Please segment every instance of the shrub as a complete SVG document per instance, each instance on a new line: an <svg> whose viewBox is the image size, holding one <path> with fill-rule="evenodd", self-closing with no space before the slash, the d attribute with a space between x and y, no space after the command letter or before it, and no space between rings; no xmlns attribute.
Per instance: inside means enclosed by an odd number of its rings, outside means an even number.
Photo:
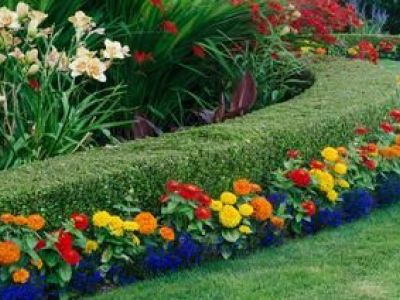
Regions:
<svg viewBox="0 0 400 300"><path fill-rule="evenodd" d="M266 183L266 173L270 170L276 169L285 158L287 149L299 148L308 159L318 152L321 145L346 143L352 136L352 130L360 124L376 125L387 109L393 102L387 91L393 88L394 82L392 75L378 67L360 62L350 62L342 60L335 60L314 67L317 79L314 86L294 100L263 109L241 118L223 123L171 134L155 139L151 139L125 144L114 148L93 150L71 156L57 158L24 166L18 169L4 172L0 179L0 211L9 211L15 213L42 212L54 227L65 215L74 211L92 212L98 208L111 209L117 204L148 209L155 211L159 210L158 198L161 193L160 187L169 178L200 184L212 193L226 189L231 183L232 179L247 177L257 182ZM129 197L125 199L129 190Z"/></svg>

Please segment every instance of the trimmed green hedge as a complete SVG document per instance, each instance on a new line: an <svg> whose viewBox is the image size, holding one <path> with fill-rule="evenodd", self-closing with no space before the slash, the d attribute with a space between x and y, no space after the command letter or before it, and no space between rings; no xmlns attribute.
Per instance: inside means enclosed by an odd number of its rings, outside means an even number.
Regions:
<svg viewBox="0 0 400 300"><path fill-rule="evenodd" d="M164 182L169 178L197 183L211 192L216 193L229 187L235 178L244 177L266 184L268 170L279 167L286 155L286 151L291 148L298 148L309 157L316 154L324 145L339 145L348 142L352 137L353 128L360 124L375 126L394 103L392 93L395 81L392 75L381 68L365 62L351 62L340 59L330 61L313 66L317 79L315 85L293 100L262 109L246 116L220 124L197 128L156 138L128 143L112 149L98 149L27 165L17 169L0 172L0 212L24 213L41 212L49 219L52 225L57 225L64 216L74 211L92 212L97 209L111 209L124 198L130 189L134 200L132 204L153 211L158 209L158 199L162 192Z"/></svg>

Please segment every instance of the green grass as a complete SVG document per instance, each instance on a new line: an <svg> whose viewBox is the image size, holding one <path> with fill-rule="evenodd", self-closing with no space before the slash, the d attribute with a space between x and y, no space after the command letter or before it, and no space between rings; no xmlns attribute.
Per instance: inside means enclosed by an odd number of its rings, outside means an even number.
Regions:
<svg viewBox="0 0 400 300"><path fill-rule="evenodd" d="M387 59L384 59L379 61L379 65L383 66L386 70L388 70L392 72L396 75L400 75L400 61L395 61Z"/></svg>
<svg viewBox="0 0 400 300"><path fill-rule="evenodd" d="M281 247L263 250L246 258L208 263L192 270L183 271L141 283L91 298L95 300L151 299L307 299L399 299L400 295L400 224L400 205L393 208L374 212L371 217L344 227L323 232L315 236L289 242Z"/></svg>

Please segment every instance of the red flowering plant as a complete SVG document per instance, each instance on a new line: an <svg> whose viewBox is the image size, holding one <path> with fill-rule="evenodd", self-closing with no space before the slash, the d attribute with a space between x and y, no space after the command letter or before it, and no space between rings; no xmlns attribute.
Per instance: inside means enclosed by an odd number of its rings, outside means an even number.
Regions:
<svg viewBox="0 0 400 300"><path fill-rule="evenodd" d="M163 205L161 211L162 219L163 223L173 228L178 232L190 232L194 238L201 239L206 233L207 228L211 228L213 227L210 221L212 214L210 207L212 200L209 195L196 185L187 183L181 183L170 179L166 184L165 188L166 194L161 197L160 200Z"/></svg>
<svg viewBox="0 0 400 300"><path fill-rule="evenodd" d="M42 231L45 226L45 220L42 216L35 214L27 216L6 214L0 215L0 286L6 286L11 284L20 285L29 281L32 273L41 273L42 269L43 263L36 246L41 239Z"/></svg>

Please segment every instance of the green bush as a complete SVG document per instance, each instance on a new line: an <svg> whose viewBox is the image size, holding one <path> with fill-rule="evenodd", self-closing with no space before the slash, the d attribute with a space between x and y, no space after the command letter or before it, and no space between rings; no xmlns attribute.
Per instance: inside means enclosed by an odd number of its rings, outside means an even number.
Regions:
<svg viewBox="0 0 400 300"><path fill-rule="evenodd" d="M170 178L197 183L213 193L217 193L229 187L233 180L243 176L267 186L268 171L279 168L289 148L298 148L309 158L316 154L322 146L344 144L353 138L353 127L362 124L376 126L394 102L392 95L395 80L392 75L381 68L364 62L336 59L313 67L317 79L315 85L293 100L262 109L240 118L223 123L189 130L125 144L114 148L98 149L27 165L17 169L2 172L0 178L0 212L24 213L41 212L49 219L52 225L57 225L63 217L74 211L92 212L98 209L112 209L115 204L121 204L129 191L132 200L129 204L154 211L158 210L158 199L162 192L164 182Z"/></svg>

